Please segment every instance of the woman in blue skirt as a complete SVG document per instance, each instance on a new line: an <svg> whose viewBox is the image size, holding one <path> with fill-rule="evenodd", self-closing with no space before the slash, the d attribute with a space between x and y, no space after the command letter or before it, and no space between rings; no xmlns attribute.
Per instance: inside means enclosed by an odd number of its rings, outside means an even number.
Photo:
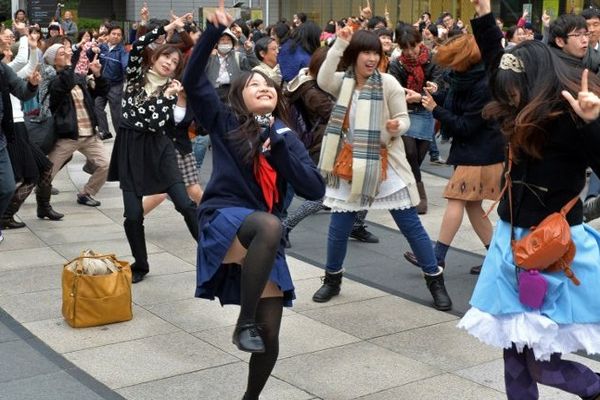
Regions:
<svg viewBox="0 0 600 400"><path fill-rule="evenodd" d="M458 325L485 343L504 349L505 383L508 400L538 400L538 383L551 386L587 399L600 399L600 377L584 365L562 359L562 354L583 350L590 354L600 354L600 235L583 223L582 206L579 200L566 216L577 252L570 267L581 284L573 283L563 271L555 272L540 271L539 276L547 282L547 289L538 308L526 298L539 291L532 285L527 291L524 286L530 276L518 274L523 271L515 264L511 248L511 230L517 240L525 236L549 214L560 211L570 200L576 198L584 187L587 166L591 166L596 173L600 172L600 98L600 80L589 74L563 63L548 46L536 41L525 41L504 54L501 46L502 32L497 28L488 0L479 0L474 3L479 17L471 21L476 40L491 75L490 85L493 100L484 110L484 116L497 119L509 142L514 155L510 172L512 194L501 199L498 211L500 217L470 303L472 307Z"/></svg>
<svg viewBox="0 0 600 400"><path fill-rule="evenodd" d="M249 400L258 398L275 364L278 353L278 337L283 305L290 306L294 296L294 289L284 254L280 216L288 182L301 197L312 200L321 199L324 194L324 182L304 147L285 123L285 104L273 81L258 71L247 73L232 82L229 98L231 109L221 104L214 88L207 79L205 72L206 61L225 28L231 24L232 17L219 8L192 53L184 79L188 100L200 125L209 132L213 150L213 169L199 208L199 236L196 296L209 299L219 298L222 304L241 304L241 310L233 335L233 342L240 350L253 353L250 360L248 383L244 399Z"/></svg>

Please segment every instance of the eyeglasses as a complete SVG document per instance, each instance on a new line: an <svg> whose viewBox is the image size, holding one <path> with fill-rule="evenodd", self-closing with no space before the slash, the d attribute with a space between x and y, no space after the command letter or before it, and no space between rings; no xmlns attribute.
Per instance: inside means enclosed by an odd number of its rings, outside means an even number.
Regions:
<svg viewBox="0 0 600 400"><path fill-rule="evenodd" d="M567 34L567 37L576 37L579 39L583 38L584 37L588 38L591 36L591 32L579 32L577 33L573 33Z"/></svg>

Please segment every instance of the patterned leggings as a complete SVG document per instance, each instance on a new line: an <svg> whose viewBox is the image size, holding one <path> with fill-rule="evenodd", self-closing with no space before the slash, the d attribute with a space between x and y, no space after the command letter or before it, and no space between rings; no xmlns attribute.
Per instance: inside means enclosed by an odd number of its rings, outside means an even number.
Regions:
<svg viewBox="0 0 600 400"><path fill-rule="evenodd" d="M549 361L535 361L534 352L526 346L520 354L514 345L509 349L504 349L505 385L508 400L537 400L539 396L537 383L557 388L566 392L574 394L586 399L595 399L600 398L600 377L587 367L575 362L562 359L560 354L554 353Z"/></svg>
<svg viewBox="0 0 600 400"><path fill-rule="evenodd" d="M7 209L4 213L3 218L10 218L14 216L18 211L24 202L31 193L38 183L41 186L50 186L52 181L51 173L52 169L51 167L41 173L40 177L38 182L30 182L21 184L16 190L11 200Z"/></svg>
<svg viewBox="0 0 600 400"><path fill-rule="evenodd" d="M288 215L282 222L283 225L289 232L304 219L309 216L317 213L325 208L323 204L323 199L313 201L307 200L300 205L293 213ZM367 210L358 211L354 225L355 229L364 225L364 221L366 217Z"/></svg>

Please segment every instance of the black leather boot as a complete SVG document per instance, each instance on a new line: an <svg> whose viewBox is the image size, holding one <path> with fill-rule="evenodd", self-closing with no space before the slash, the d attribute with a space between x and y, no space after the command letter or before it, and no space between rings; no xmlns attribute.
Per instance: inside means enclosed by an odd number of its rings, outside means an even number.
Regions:
<svg viewBox="0 0 600 400"><path fill-rule="evenodd" d="M339 273L333 274L326 271L325 276L321 278L323 284L320 289L316 291L312 298L313 301L321 303L329 301L332 297L336 296L340 293L340 289L343 273L340 271Z"/></svg>
<svg viewBox="0 0 600 400"><path fill-rule="evenodd" d="M14 216L20 207L23 201L18 201L15 199L19 196L13 196L4 214L0 220L0 229L17 229L25 227L26 225L25 223L14 220Z"/></svg>
<svg viewBox="0 0 600 400"><path fill-rule="evenodd" d="M266 351L263 339L260 335L259 329L256 323L246 323L244 324L237 325L233 333L232 343L236 345L239 350L251 353L263 353Z"/></svg>
<svg viewBox="0 0 600 400"><path fill-rule="evenodd" d="M126 219L125 218L124 225L125 232L135 261L131 266L132 276L132 283L137 283L143 280L145 276L149 271L149 267L143 222Z"/></svg>
<svg viewBox="0 0 600 400"><path fill-rule="evenodd" d="M47 218L51 220L59 220L63 218L64 214L54 211L50 204L51 188L49 185L48 187L38 187L36 192L37 210L37 214L38 218L42 219Z"/></svg>
<svg viewBox="0 0 600 400"><path fill-rule="evenodd" d="M424 277L428 288L433 298L434 306L437 310L446 311L450 310L452 307L452 302L446 290L444 282L443 272L441 272L436 275L431 275L425 274Z"/></svg>

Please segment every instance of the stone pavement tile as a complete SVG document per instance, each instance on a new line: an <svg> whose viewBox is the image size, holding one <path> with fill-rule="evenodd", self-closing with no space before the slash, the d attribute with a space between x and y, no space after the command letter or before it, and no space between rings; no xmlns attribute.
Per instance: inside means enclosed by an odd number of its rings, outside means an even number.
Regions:
<svg viewBox="0 0 600 400"><path fill-rule="evenodd" d="M441 374L439 370L432 367L369 343L361 342L313 353L298 356L280 360L273 371L273 375L295 386L303 389L323 399L347 400L374 393L415 381Z"/></svg>
<svg viewBox="0 0 600 400"><path fill-rule="evenodd" d="M77 212L66 213L66 211L58 210L58 205L56 210L65 214L64 218L58 221L51 221L47 219L41 219L37 218L28 222L28 227L38 233L38 231L51 231L59 228L63 229L79 227L87 227L91 232L100 231L107 228L106 225L115 223L110 218L88 207L84 210L78 208Z"/></svg>
<svg viewBox="0 0 600 400"><path fill-rule="evenodd" d="M445 400L449 399L464 400L506 400L505 394L460 377L450 374L441 375L411 383L374 394L358 398L361 400L396 400L400 399L421 400Z"/></svg>
<svg viewBox="0 0 600 400"><path fill-rule="evenodd" d="M219 301L208 301L196 298L145 306L146 309L152 313L187 332L195 332L234 325L239 314L239 307L230 305L221 308Z"/></svg>
<svg viewBox="0 0 600 400"><path fill-rule="evenodd" d="M195 271L189 271L180 273L164 275L152 275L152 271L142 282L133 285L132 293L134 302L139 305L145 305L167 303L180 300L190 299L194 298L194 293L196 286L196 275Z"/></svg>
<svg viewBox="0 0 600 400"><path fill-rule="evenodd" d="M65 354L66 358L103 383L113 389L133 385L231 363L239 360L232 356L216 349L212 346L187 333L178 332L104 346Z"/></svg>
<svg viewBox="0 0 600 400"><path fill-rule="evenodd" d="M113 207L115 208L110 207L100 206L98 209L99 213L100 212L104 215L109 218L114 222L118 224L122 227L123 225L124 220L123 213L123 205L121 204L119 207Z"/></svg>
<svg viewBox="0 0 600 400"><path fill-rule="evenodd" d="M361 340L356 337L345 333L319 322L296 313L291 313L283 317L281 325L279 359L292 357L303 354L315 352L357 342ZM239 351L231 342L231 336L234 329L233 324L229 326L196 332L194 335L218 348L246 361L250 360L249 359L250 354Z"/></svg>
<svg viewBox="0 0 600 400"><path fill-rule="evenodd" d="M95 208L81 205L76 202L76 196L75 192L69 193L64 192L57 196L52 196L51 200L51 204L55 211L65 214L65 217L59 221L50 221L47 219L44 220L37 218L37 207L35 197L34 195L30 196L26 202L19 211L19 216L21 216L28 225L30 224L37 227L47 224L56 225L65 224L72 219L76 223L82 223L78 216L82 214L91 216L98 213Z"/></svg>
<svg viewBox="0 0 600 400"><path fill-rule="evenodd" d="M91 235L87 241L78 243L70 243L53 246L54 250L61 255L70 260L78 256L84 249L91 249L98 253L102 253L115 254L120 257L132 254L127 240L108 240L94 241ZM162 250L151 243L147 243L147 250L149 254L162 252Z"/></svg>
<svg viewBox="0 0 600 400"><path fill-rule="evenodd" d="M10 329L5 324L0 321L0 343L5 342L13 341L19 339L19 337Z"/></svg>
<svg viewBox="0 0 600 400"><path fill-rule="evenodd" d="M28 249L12 250L4 251L4 249L1 250L1 256L0 271L5 271L31 267L44 266L55 264L61 266L66 260L59 253L48 247L39 247L41 248Z"/></svg>
<svg viewBox="0 0 600 400"><path fill-rule="evenodd" d="M371 342L408 357L450 372L458 369L462 369L494 360L498 358L498 351L482 343L462 330L455 327L459 320L455 319L449 322L439 323L408 330L395 334L374 339Z"/></svg>
<svg viewBox="0 0 600 400"><path fill-rule="evenodd" d="M286 257L290 272L290 273L294 282L298 280L320 277L324 275L324 271L320 268L314 266L309 263L293 257L289 256Z"/></svg>
<svg viewBox="0 0 600 400"><path fill-rule="evenodd" d="M26 341L16 341L4 342L0 343L0 376L0 382L7 382L11 381L59 371L59 367L57 366L41 354L31 348Z"/></svg>
<svg viewBox="0 0 600 400"><path fill-rule="evenodd" d="M358 283L348 279L343 280L341 293L326 303L317 303L312 301L312 297L315 291L319 289L322 285L320 277L300 280L294 282L296 298L292 310L299 312L313 309L329 307L340 304L349 303L379 297L387 296L387 293Z"/></svg>
<svg viewBox="0 0 600 400"><path fill-rule="evenodd" d="M171 274L175 274L183 272L188 272L196 270L195 264L189 263L167 252L157 253L149 254L148 261L150 266L151 274L147 277ZM134 259L130 254L127 256L121 258L133 264Z"/></svg>
<svg viewBox="0 0 600 400"><path fill-rule="evenodd" d="M24 268L0 272L0 296L4 296L48 290L49 289L61 289L61 278L63 263L49 266L37 266L29 268Z"/></svg>
<svg viewBox="0 0 600 400"><path fill-rule="evenodd" d="M383 297L306 311L301 313L306 316L317 320L342 331L364 339L368 339L414 329L451 320L456 320L455 316L432 309L395 296L388 295Z"/></svg>
<svg viewBox="0 0 600 400"><path fill-rule="evenodd" d="M53 246L63 244L86 242L93 240L99 241L116 240L125 241L126 237L123 228L115 224L110 220L110 224L102 224L91 226L54 226L49 229L36 229L36 234L48 245Z"/></svg>
<svg viewBox="0 0 600 400"><path fill-rule="evenodd" d="M211 400L220 399L234 400L241 399L245 390L248 364L240 362L187 374L176 376L162 380L119 389L116 391L129 400L163 400L167 399L188 400ZM314 396L274 377L270 377L261 396L261 400L304 400L315 399Z"/></svg>
<svg viewBox="0 0 600 400"><path fill-rule="evenodd" d="M62 297L62 293L61 289L53 289L7 296L0 296L0 306L16 320L21 323L61 318Z"/></svg>
<svg viewBox="0 0 600 400"><path fill-rule="evenodd" d="M58 399L65 400L106 400L107 398L96 393L92 390L64 371L56 372L8 382L0 383L0 399L13 400L54 400Z"/></svg>
<svg viewBox="0 0 600 400"><path fill-rule="evenodd" d="M21 229L11 230L3 230L4 241L0 245L0 252L4 253L5 251L14 250L31 249L44 247L47 245L41 240L30 230L26 228Z"/></svg>
<svg viewBox="0 0 600 400"><path fill-rule="evenodd" d="M499 359L462 370L454 372L455 374L485 386L487 386L498 391L505 392L504 377L502 354L502 350L496 349L498 353ZM538 385L540 399L549 400L574 400L581 398L557 389L542 385ZM564 357L588 365L593 364L597 366L600 365L598 362L580 357L569 355Z"/></svg>
<svg viewBox="0 0 600 400"><path fill-rule="evenodd" d="M62 318L37 321L23 324L26 328L43 341L55 351L61 354L101 346L180 331L178 328L140 307L133 306L133 320L125 322L86 328L71 328Z"/></svg>
<svg viewBox="0 0 600 400"><path fill-rule="evenodd" d="M161 251L169 250L168 252L184 261L193 265L196 265L197 257L197 245L192 243L190 244L185 244L186 242L178 246L167 249L161 249Z"/></svg>

